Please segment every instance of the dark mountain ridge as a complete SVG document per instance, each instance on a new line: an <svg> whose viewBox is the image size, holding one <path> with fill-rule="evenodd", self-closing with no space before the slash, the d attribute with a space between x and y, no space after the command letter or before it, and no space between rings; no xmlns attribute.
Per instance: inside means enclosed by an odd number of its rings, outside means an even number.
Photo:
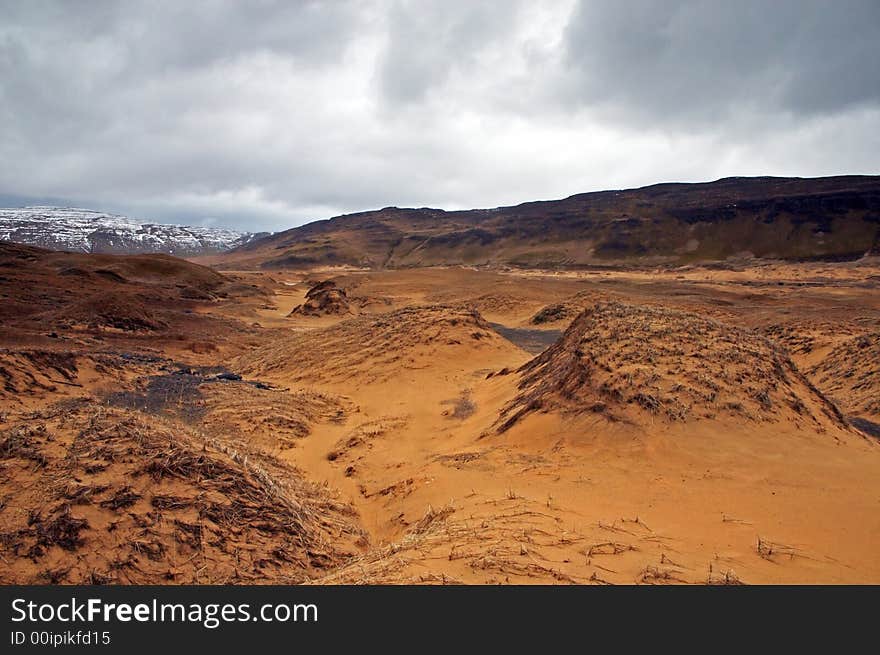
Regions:
<svg viewBox="0 0 880 655"><path fill-rule="evenodd" d="M877 249L880 238L880 176L839 176L821 178L735 177L704 183L666 183L635 189L581 193L561 200L527 202L516 206L458 211L390 207L318 221L253 241L224 255L231 261L270 268L339 264L376 268L442 265L503 265L543 267L681 263L718 260L736 256L796 260L853 260Z"/></svg>

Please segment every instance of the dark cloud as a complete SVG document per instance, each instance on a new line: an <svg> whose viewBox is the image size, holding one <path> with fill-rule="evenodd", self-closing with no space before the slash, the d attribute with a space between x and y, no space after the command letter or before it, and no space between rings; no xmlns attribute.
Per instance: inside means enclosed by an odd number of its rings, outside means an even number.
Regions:
<svg viewBox="0 0 880 655"><path fill-rule="evenodd" d="M874 0L844 0L832 4L824 0L737 0L642 0L638 1L588 0L578 5L565 32L568 92L578 103L610 107L625 118L682 123L696 120L710 122L731 118L744 111L771 112L783 111L798 115L829 114L862 105L880 104L880 4Z"/></svg>
<svg viewBox="0 0 880 655"><path fill-rule="evenodd" d="M37 201L49 199L162 221L214 222L254 229L276 229L342 212L390 205L485 206L672 179L708 179L730 174L818 174L876 172L880 127L880 4L871 1L679 2L472 2L468 0L315 2L208 0L201 2L0 2L0 197Z"/></svg>

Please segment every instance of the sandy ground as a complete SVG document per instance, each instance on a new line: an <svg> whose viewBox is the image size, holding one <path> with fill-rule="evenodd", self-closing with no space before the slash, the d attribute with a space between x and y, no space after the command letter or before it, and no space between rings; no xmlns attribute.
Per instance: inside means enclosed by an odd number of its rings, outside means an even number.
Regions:
<svg viewBox="0 0 880 655"><path fill-rule="evenodd" d="M713 583L880 583L880 442L842 417L877 422L870 400L878 395L877 362L852 350L880 329L880 261L780 265L748 262L671 270L518 271L459 268L377 271L339 268L303 271L221 271L244 292L193 305L194 316L241 329L198 339L205 351L192 350L189 339L151 340L151 350L180 362L221 366L244 379L225 384L199 377L191 393L153 405L113 405L113 390L149 395L148 376L166 376L157 363L111 369L82 360L72 386L41 384L3 397L1 430L63 398L87 398L148 421L152 412L162 412L162 429L186 433L187 444L223 442L223 453L251 453L234 461L245 485L257 484L247 462L266 461L263 469L276 476L295 476L297 489L308 489L313 507L327 506L356 527L317 527L328 556L294 577L284 561L243 569L218 547L210 555L216 578L194 576L185 543L174 563L174 582L245 580L327 583ZM630 325L645 325L643 349L626 323L602 325L602 340L581 334L531 381L522 367L569 328L575 314L601 303L624 304ZM289 314L315 282L329 279L345 290L352 306L343 313L316 317ZM639 399L674 393L691 378L721 391L689 404L690 413L674 419ZM594 388L578 362L618 362L601 374L619 385L613 403ZM506 408L522 396L541 399L508 429L498 429ZM754 372L776 357L783 364L768 368L767 410L755 404ZM5 552L0 569L10 579L26 579L28 567ZM661 346L673 351L690 343L678 369L654 353ZM6 368L43 375L30 359ZM176 481L175 493L185 494L200 481ZM66 553L53 554L54 571L62 571ZM553 375L570 364L572 374L559 382ZM826 393L843 414L826 411ZM338 548L326 545L328 534L340 534ZM81 350L92 348L92 337L80 336ZM676 335L683 322L689 326L686 339ZM724 359L719 339L730 339ZM49 431L64 428L48 418ZM157 576L164 560L150 564Z"/></svg>
<svg viewBox="0 0 880 655"><path fill-rule="evenodd" d="M270 275L247 273L273 289L275 308L231 308L271 327L287 326L315 350L304 357L301 345L287 364L260 366L259 356L245 355L245 368L277 383L343 395L359 408L347 424L319 428L283 455L311 476L339 490L357 509L373 547L358 560L327 577L326 582L460 581L469 583L524 582L858 583L880 581L880 449L875 441L852 430L816 429L784 419L772 422L738 419L675 423L651 417L637 425L623 425L595 417L537 413L503 435L490 432L500 409L516 393L514 376L485 380L487 372L521 366L531 355L502 338L487 349L482 342L439 348L399 339L406 362L384 362L380 354L324 357L328 345L316 334L353 317L285 318L308 287L295 284L308 276L275 272ZM738 269L693 269L669 272L489 272L455 268L380 272L310 272L310 277L332 277L356 293L387 300L389 309L436 303L468 303L490 321L514 328L561 330L566 324L530 325L530 318L547 304L612 299L685 310L756 331L809 340L810 348L792 355L806 369L843 340L877 327L880 307L875 266L846 264L783 265ZM362 332L330 334L331 339L367 339L369 328ZM269 349L284 360L287 346L282 341Z"/></svg>

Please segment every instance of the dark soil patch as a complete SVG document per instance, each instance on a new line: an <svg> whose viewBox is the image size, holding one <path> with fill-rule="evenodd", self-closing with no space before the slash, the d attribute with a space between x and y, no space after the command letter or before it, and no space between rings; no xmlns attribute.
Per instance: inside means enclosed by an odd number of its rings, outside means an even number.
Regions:
<svg viewBox="0 0 880 655"><path fill-rule="evenodd" d="M113 392L105 397L109 405L126 409L134 410L156 415L163 414L190 422L197 422L204 418L207 410L203 395L200 389L201 384L218 383L236 383L247 384L259 389L272 390L272 385L259 381L244 381L241 376L222 367L191 367L183 366L161 375L150 376L142 390Z"/></svg>
<svg viewBox="0 0 880 655"><path fill-rule="evenodd" d="M490 323L491 327L502 336L527 352L531 354L539 354L555 343L562 334L562 330L545 330L522 328L511 328L498 323Z"/></svg>
<svg viewBox="0 0 880 655"><path fill-rule="evenodd" d="M880 424L863 418L851 416L847 418L852 425L867 435L880 439Z"/></svg>
<svg viewBox="0 0 880 655"><path fill-rule="evenodd" d="M471 395L469 391L465 391L456 399L445 400L440 403L443 405L453 405L453 411L446 410L443 414L453 418L461 420L468 418L474 414L477 408L476 404L472 400Z"/></svg>

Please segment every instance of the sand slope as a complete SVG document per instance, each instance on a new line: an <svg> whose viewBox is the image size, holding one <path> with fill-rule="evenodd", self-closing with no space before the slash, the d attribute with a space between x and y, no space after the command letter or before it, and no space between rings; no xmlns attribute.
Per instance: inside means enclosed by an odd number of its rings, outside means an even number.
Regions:
<svg viewBox="0 0 880 655"><path fill-rule="evenodd" d="M830 351L824 359L809 370L810 376L834 398L843 410L849 414L880 422L880 331L858 336L845 341Z"/></svg>

